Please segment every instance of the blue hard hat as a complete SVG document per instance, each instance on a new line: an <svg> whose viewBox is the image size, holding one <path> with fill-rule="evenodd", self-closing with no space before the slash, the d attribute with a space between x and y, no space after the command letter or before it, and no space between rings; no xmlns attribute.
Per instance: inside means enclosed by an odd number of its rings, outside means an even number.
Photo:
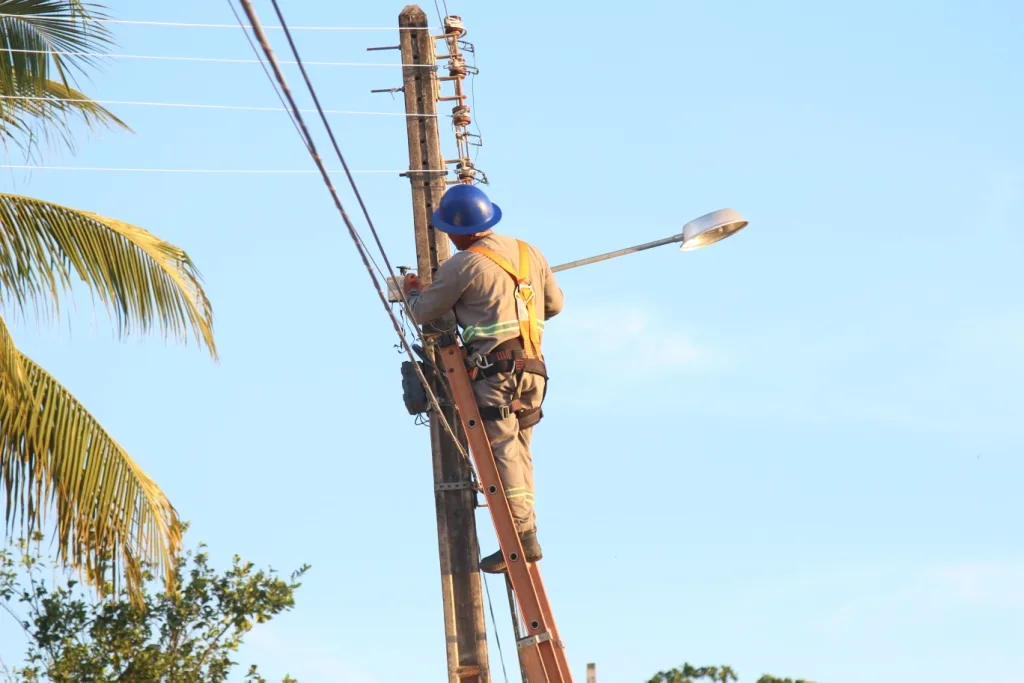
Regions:
<svg viewBox="0 0 1024 683"><path fill-rule="evenodd" d="M432 225L443 233L458 235L469 235L488 230L500 221L502 213L498 205L492 203L485 193L476 186L465 184L459 184L451 186L440 200L439 206L432 215Z"/></svg>

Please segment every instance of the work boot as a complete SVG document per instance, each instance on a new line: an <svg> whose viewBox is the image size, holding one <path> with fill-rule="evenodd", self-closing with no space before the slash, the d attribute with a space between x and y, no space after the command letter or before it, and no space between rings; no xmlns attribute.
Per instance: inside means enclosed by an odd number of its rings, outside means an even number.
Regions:
<svg viewBox="0 0 1024 683"><path fill-rule="evenodd" d="M526 561L532 563L539 561L542 557L542 552L536 536L536 530L521 533L520 538ZM507 566L502 551L500 550L484 558L480 562L480 571L487 573L498 574L507 572Z"/></svg>

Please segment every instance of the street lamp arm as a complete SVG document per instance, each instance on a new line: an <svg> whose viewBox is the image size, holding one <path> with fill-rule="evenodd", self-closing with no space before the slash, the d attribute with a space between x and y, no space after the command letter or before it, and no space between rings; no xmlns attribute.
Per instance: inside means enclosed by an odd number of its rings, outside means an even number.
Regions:
<svg viewBox="0 0 1024 683"><path fill-rule="evenodd" d="M558 272L673 243L681 243L680 250L687 251L699 249L731 236L748 225L748 221L733 209L721 209L701 216L684 225L682 232L671 237L600 255L555 266L551 271Z"/></svg>
<svg viewBox="0 0 1024 683"><path fill-rule="evenodd" d="M684 239L684 235L680 234L671 237L611 252L559 265L552 268L552 272L559 272L593 263L610 259L670 244L682 242Z"/></svg>

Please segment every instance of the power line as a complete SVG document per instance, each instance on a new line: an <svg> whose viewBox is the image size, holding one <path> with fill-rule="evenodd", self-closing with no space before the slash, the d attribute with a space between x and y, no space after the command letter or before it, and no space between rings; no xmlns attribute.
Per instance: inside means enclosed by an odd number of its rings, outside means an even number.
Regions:
<svg viewBox="0 0 1024 683"><path fill-rule="evenodd" d="M106 105L141 106L221 110L247 111L288 112L292 110L286 108L253 106L180 103L118 100L98 100L67 98L57 98L34 96L20 96L0 95L0 100L17 100L32 101L92 103ZM437 115L423 114L407 114L403 112L385 112L342 110L324 110L325 114L340 115L393 116L406 117L433 117ZM302 113L316 113L317 109L302 109Z"/></svg>
<svg viewBox="0 0 1024 683"><path fill-rule="evenodd" d="M328 135L334 150L347 175L350 186L357 200L390 276L394 278L395 274L379 235L352 175L329 122L321 107L317 94L300 56L277 0L270 0L284 31L285 36L312 100L320 115L321 121ZM424 374L417 364L416 371L431 399L432 407L436 410L444 428L457 446L462 457L469 461L469 456L442 411L433 391L427 387ZM411 305L402 287L398 289L403 308L411 319ZM445 381L442 385L449 402L454 406L455 400L449 385ZM424 348L427 344L418 327L413 327ZM310 140L309 151L319 163L319 158ZM396 323L395 328L404 344L405 342L402 331ZM476 485L475 473L470 465L471 479ZM279 74L282 88L286 88L283 74ZM366 249L360 236L355 233L358 242ZM272 58L268 45L263 45L268 51L268 58ZM388 311L394 321L394 314L389 307ZM410 350L409 358L415 361ZM295 114L301 123L300 114ZM248 7L248 0L243 1Z"/></svg>
<svg viewBox="0 0 1024 683"><path fill-rule="evenodd" d="M292 39L291 33L276 2L274 1L273 6L283 28L284 33L316 109L319 114L334 150L349 179L351 187L371 231L389 274L394 278L394 272L385 250L371 219L367 208L349 171L348 165L341 151L332 129L309 77L302 60ZM400 290L403 303L408 306L404 291ZM381 276L387 279L382 271Z"/></svg>
<svg viewBox="0 0 1024 683"><path fill-rule="evenodd" d="M254 42L248 31L243 28L243 34L247 42L254 53L259 58L258 51ZM294 128L302 137L301 130L296 119L296 115L288 110L288 117ZM274 90L278 100L283 107L287 110L288 105L279 89L275 87ZM236 21L240 24L244 23L238 13L234 6L229 0L228 4ZM261 63L261 69L267 77L273 83L267 64Z"/></svg>
<svg viewBox="0 0 1024 683"><path fill-rule="evenodd" d="M127 59L198 62L215 63L244 63L248 64L265 63L263 60L253 59L219 58L176 56L133 55L92 52L64 51L3 48L3 52L96 58ZM332 62L328 61L305 61L306 65L345 67L425 67L429 65L408 65L397 63ZM278 64L295 65L295 61L279 61Z"/></svg>
<svg viewBox="0 0 1024 683"><path fill-rule="evenodd" d="M491 619L499 654L500 661L505 682L508 683L508 677L498 628L493 608L493 605L486 576L480 575L484 585Z"/></svg>
<svg viewBox="0 0 1024 683"><path fill-rule="evenodd" d="M290 121L296 131L303 140L308 152L313 154L312 141L306 142L298 117L298 111L293 112L288 108L288 104L280 88L276 86L274 79L269 70L267 64L261 64L261 69L270 82L280 103L286 109ZM259 58L259 51L249 31L244 28L245 24L232 2L228 0L229 7L238 24L242 25L244 37L255 55ZM369 258L381 277L386 279L375 259Z"/></svg>
<svg viewBox="0 0 1024 683"><path fill-rule="evenodd" d="M350 186L358 202L370 230L391 277L395 275L377 230L349 169L329 121L322 111L317 94L300 56L277 0L270 1L281 24L287 41L298 66L314 105L319 111L321 121L328 134L334 150L347 175ZM459 440L442 411L434 393L426 384L426 378L417 364L416 371L419 379L423 382L431 401L432 406L437 412L445 429L456 445L462 457L469 461L469 455ZM398 288L403 308L412 317L410 303L403 288ZM448 383L443 381L442 386L449 402L454 405L455 401ZM427 343L418 327L413 327L422 345L426 347ZM471 479L476 485L475 473L470 465ZM278 72L279 77L284 88L284 76ZM389 308L388 313L395 319L393 312ZM396 324L396 329L401 339L402 335ZM319 158L311 147L315 158ZM248 0L241 0L248 6ZM408 356L414 360L411 351ZM266 50L270 45L265 45Z"/></svg>
<svg viewBox="0 0 1024 683"><path fill-rule="evenodd" d="M454 430L441 409L437 397L425 376L410 344L404 334L401 323L390 306L369 262L367 251L352 222L344 208L327 171L317 151L314 143L288 87L284 76L270 46L265 34L261 29L254 10L249 0L239 0L251 23L257 39L266 55L277 80L294 113L296 121L300 127L307 149L316 164L354 243L381 302L384 307L422 385L445 430L450 434L462 457L469 459L468 453L458 440ZM346 168L346 173L352 183L351 174ZM275 0L274 5L280 18L280 13ZM422 338L417 329L417 334Z"/></svg>
<svg viewBox="0 0 1024 683"><path fill-rule="evenodd" d="M252 29L251 25L236 24L198 23L137 20L123 20L86 17L82 18L62 17L48 17L46 21L59 21L71 23L79 21L107 24L192 28L237 29ZM396 27L354 27L330 26L291 26L289 30L298 31L394 31ZM0 13L0 17L23 18L23 15ZM263 29L281 30L282 26L262 26ZM413 30L409 27L397 27L399 30Z"/></svg>
<svg viewBox="0 0 1024 683"><path fill-rule="evenodd" d="M77 167L65 166L0 164L0 168L36 170L99 172L195 174L251 174L255 175L292 174L315 174L320 172L314 169L173 169L147 168L103 167ZM365 174L439 173L448 171L422 170L327 170L326 172L332 174L342 173Z"/></svg>

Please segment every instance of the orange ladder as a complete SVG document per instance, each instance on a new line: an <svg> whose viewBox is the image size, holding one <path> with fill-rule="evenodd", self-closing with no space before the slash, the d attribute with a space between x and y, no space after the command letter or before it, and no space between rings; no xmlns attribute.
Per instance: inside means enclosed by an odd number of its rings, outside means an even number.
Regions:
<svg viewBox="0 0 1024 683"><path fill-rule="evenodd" d="M470 447L470 451L507 567L508 577L515 595L526 633L517 644L528 683L573 683L563 643L559 636L537 564L526 562L490 444L484 428L466 364L466 354L453 335L442 335L437 341L439 354L436 361L443 366Z"/></svg>

